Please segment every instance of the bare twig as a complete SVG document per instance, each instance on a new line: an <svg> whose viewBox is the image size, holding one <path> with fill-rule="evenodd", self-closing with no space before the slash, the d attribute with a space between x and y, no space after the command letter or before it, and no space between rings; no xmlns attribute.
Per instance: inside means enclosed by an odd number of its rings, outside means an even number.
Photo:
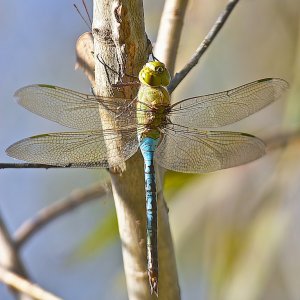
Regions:
<svg viewBox="0 0 300 300"><path fill-rule="evenodd" d="M28 278L28 276L24 266L22 262L14 242L11 238L11 237L7 229L3 220L0 215L0 265L5 268L14 272L26 278ZM27 295L20 293L14 289L12 289L12 292L16 295L17 295L20 300L29 300L29 297Z"/></svg>
<svg viewBox="0 0 300 300"><path fill-rule="evenodd" d="M269 137L264 140L267 146L268 151L273 151L280 148L283 148L290 144L290 143L299 141L300 137L300 131L299 129L297 130L288 132L280 133L273 135Z"/></svg>
<svg viewBox="0 0 300 300"><path fill-rule="evenodd" d="M0 265L4 266L6 268L14 271L23 276L27 276L27 274L23 265L16 250L15 244L13 240L11 238L6 227L2 218L0 218L0 247L1 251L0 260Z"/></svg>
<svg viewBox="0 0 300 300"><path fill-rule="evenodd" d="M0 281L9 286L17 290L30 296L31 298L39 300L60 300L62 299L46 291L34 284L27 280L8 270L1 266L0 267Z"/></svg>
<svg viewBox="0 0 300 300"><path fill-rule="evenodd" d="M66 168L61 166L48 165L44 164L28 163L0 163L0 169L12 169L29 168L41 168L45 169L56 168Z"/></svg>
<svg viewBox="0 0 300 300"><path fill-rule="evenodd" d="M185 77L198 62L199 60L213 41L217 35L220 30L223 26L236 5L240 0L230 0L227 5L223 12L221 13L211 29L194 53L190 60L184 67L180 72L176 73L170 84L168 87L169 94L170 92L171 94L178 85Z"/></svg>
<svg viewBox="0 0 300 300"><path fill-rule="evenodd" d="M111 190L111 186L108 182L105 184L97 184L85 189L81 190L76 190L69 196L61 200L54 203L38 212L36 216L22 224L16 232L15 235L15 245L19 248L32 237L34 233L38 231L55 219L60 216L66 213L71 211L81 205L97 198L102 197L108 194Z"/></svg>
<svg viewBox="0 0 300 300"><path fill-rule="evenodd" d="M188 2L187 0L167 0L165 3L164 8L161 19L157 40L155 44L154 52L156 57L160 60L165 63L171 75L173 75L175 62L179 43L182 29L183 25L183 21L187 6Z"/></svg>

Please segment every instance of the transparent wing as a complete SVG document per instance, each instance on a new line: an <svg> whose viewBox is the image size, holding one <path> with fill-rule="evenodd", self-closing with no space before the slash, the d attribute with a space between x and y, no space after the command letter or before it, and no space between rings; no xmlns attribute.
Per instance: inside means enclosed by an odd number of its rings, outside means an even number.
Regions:
<svg viewBox="0 0 300 300"><path fill-rule="evenodd" d="M288 83L282 79L270 78L266 78L226 91L213 94L200 96L186 99L172 105L169 115L172 123L199 129L224 126L240 120L258 111L282 96L283 92L288 88Z"/></svg>
<svg viewBox="0 0 300 300"><path fill-rule="evenodd" d="M5 152L11 157L33 163L37 163L61 166L76 167L99 167L106 168L119 165L134 154L138 148L137 134L136 129L115 132L109 131L96 131L74 132L51 133L39 135L27 138L17 142L9 147Z"/></svg>
<svg viewBox="0 0 300 300"><path fill-rule="evenodd" d="M99 112L99 108L105 109L110 115L113 120L118 120L118 126L127 126L136 122L135 111L135 105L133 100L120 98L115 98L97 97L50 85L39 84L37 85L32 85L21 88L15 94L19 104L28 110L47 119L54 121L64 126L81 130L101 130L102 125L105 120L101 120Z"/></svg>
<svg viewBox="0 0 300 300"><path fill-rule="evenodd" d="M265 153L265 145L261 140L251 135L237 132L215 131L205 131L186 129L179 126L172 125L165 128L163 132L163 138L155 153L155 159L164 168L180 172L191 173L204 173L232 167L250 162L264 155Z"/></svg>

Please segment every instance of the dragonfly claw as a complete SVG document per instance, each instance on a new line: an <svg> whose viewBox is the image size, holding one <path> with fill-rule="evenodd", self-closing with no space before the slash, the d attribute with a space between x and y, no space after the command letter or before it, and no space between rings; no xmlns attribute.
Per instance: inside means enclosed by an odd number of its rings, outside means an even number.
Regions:
<svg viewBox="0 0 300 300"><path fill-rule="evenodd" d="M151 276L150 272L148 275L149 277L149 281L151 296L153 293L154 291L154 293L158 298L158 278L155 276Z"/></svg>

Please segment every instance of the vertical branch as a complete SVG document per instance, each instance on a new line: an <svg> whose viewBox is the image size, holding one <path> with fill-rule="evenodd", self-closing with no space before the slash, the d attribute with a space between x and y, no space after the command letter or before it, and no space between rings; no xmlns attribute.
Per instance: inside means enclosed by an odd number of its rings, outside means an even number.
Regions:
<svg viewBox="0 0 300 300"><path fill-rule="evenodd" d="M159 30L154 52L156 57L160 60L165 63L171 75L173 75L177 52L183 25L183 21L187 6L188 2L187 0L166 0L160 23Z"/></svg>
<svg viewBox="0 0 300 300"><path fill-rule="evenodd" d="M116 74L109 72L110 78L108 79L103 65L97 58L97 54L112 69L121 71L121 75L126 74L136 75L145 63L151 50L145 32L142 0L94 0L94 13L93 28L95 59L95 93L103 96L135 98L137 90L126 86L122 92L113 89L109 83L115 83L118 79ZM121 174L111 171L112 186L122 244L122 251L129 299L154 299L150 292L147 273L146 250L146 217L143 161L140 152L126 162L126 166L122 166L124 170ZM159 290L161 299L179 299L179 291L173 251L168 252L172 247L166 207L160 199L157 207L159 207L158 226L160 279ZM109 117L104 112L100 111L101 116ZM124 76L123 81L129 80Z"/></svg>
<svg viewBox="0 0 300 300"><path fill-rule="evenodd" d="M221 13L211 29L210 30L195 52L192 56L190 60L184 67L180 72L176 73L170 84L168 87L169 94L170 92L171 94L178 85L185 77L198 62L202 56L216 37L219 32L225 23L237 4L238 4L239 0L229 0L225 8Z"/></svg>

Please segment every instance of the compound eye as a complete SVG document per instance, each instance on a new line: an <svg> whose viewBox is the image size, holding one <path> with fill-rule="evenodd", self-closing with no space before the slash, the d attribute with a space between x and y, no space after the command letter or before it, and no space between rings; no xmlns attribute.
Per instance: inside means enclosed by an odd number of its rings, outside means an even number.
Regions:
<svg viewBox="0 0 300 300"><path fill-rule="evenodd" d="M156 71L159 73L163 73L164 69L164 68L160 66L156 68Z"/></svg>

